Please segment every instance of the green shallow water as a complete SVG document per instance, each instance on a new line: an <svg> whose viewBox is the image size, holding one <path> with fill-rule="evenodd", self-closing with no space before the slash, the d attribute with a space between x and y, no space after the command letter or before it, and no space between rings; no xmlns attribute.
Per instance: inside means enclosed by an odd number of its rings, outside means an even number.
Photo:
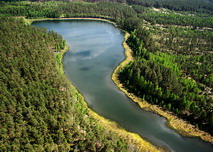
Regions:
<svg viewBox="0 0 213 152"><path fill-rule="evenodd" d="M114 69L124 58L124 49L122 45L124 38L123 33L113 25L105 22L95 21L67 21L48 21L34 22L33 26L44 27L50 30L52 30L62 35L70 47L70 50L65 55L63 59L63 64L65 72L70 81L75 85L85 98L90 108L106 118L115 121L127 130L138 134L152 143L159 146L164 146L172 151L183 152L213 152L213 145L194 138L183 137L171 129L166 126L166 119L163 118L153 113L142 110L122 92L116 86L111 79L111 76Z"/></svg>

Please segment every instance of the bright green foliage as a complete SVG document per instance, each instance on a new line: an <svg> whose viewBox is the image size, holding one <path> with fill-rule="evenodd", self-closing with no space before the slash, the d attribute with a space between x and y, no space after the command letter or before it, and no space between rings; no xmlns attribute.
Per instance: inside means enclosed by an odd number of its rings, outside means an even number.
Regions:
<svg viewBox="0 0 213 152"><path fill-rule="evenodd" d="M41 3L29 2L14 2L12 3L0 2L0 16L26 16L27 18L66 17L94 17L105 18L116 22L119 27L131 33L127 42L133 51L134 61L121 70L119 78L130 91L151 103L156 104L175 113L184 119L189 121L204 130L213 133L213 102L211 98L213 82L213 60L212 48L213 38L212 23L212 0L126 0L131 6L125 4L104 2L91 3L83 2L79 3L73 2L50 1ZM83 151L87 150L92 151L109 151L114 148L117 151L125 151L127 147L124 141L115 137L113 133L109 133L100 126L94 125L94 120L87 116L87 110L82 106L80 96L76 93L70 93L69 84L64 80L63 76L59 76L57 71L53 65L60 62L61 55L56 53L65 47L65 43L61 37L53 32L48 32L43 29L38 30L31 27L22 25L18 28L13 24L1 22L0 29L5 28L1 32L1 50L7 50L0 54L1 59L0 65L1 69L0 76L0 100L2 101L0 114L3 119L0 125L0 135L3 140L1 143L1 149L18 150L27 150L32 151L33 148L39 151L45 150L50 151L52 150L67 151L71 148L71 151ZM52 58L51 52L55 52L56 60ZM114 2L125 2L125 0L114 0Z"/></svg>
<svg viewBox="0 0 213 152"><path fill-rule="evenodd" d="M173 62L172 60L170 61L174 63L173 64L169 63L171 67L175 67L175 65L179 64L179 68L185 72L185 75L187 75L191 77L198 82L206 85L210 87L212 87L213 83L211 77L212 77L213 67L212 60L213 56L211 52L212 52L212 47L213 43L212 39L213 37L213 33L211 29L197 29L185 27L175 27L171 26L173 27L166 27L162 28L156 27L152 29L152 35L155 35L155 38L153 40L156 47L163 52L171 54L173 54ZM168 59L168 57L164 58Z"/></svg>
<svg viewBox="0 0 213 152"><path fill-rule="evenodd" d="M123 69L120 72L119 78L130 91L135 93L138 96L154 104L158 104L167 109L170 110L194 124L212 133L213 127L211 122L212 114L212 99L206 89L212 89L206 86L212 87L212 70L213 68L211 54L207 54L207 51L205 51L203 45L196 45L202 49L200 51L201 55L195 51L192 47L190 51L182 53L180 50L170 47L175 44L175 42L167 43L163 43L164 40L177 39L181 39L185 38L185 44L176 43L184 46L190 43L192 37L198 40L200 40L202 36L202 41L208 41L211 36L203 31L196 30L190 33L191 29L186 28L184 34L176 32L179 31L179 28L173 28L163 29L164 31L173 29L175 30L165 34L166 33L161 32L162 28L147 26L149 27L140 27L133 32L131 34L127 42L132 49L135 60ZM205 48L211 49L211 42L205 44ZM158 38L159 34L162 38ZM180 52L179 56L176 52ZM160 50L166 53L159 52ZM168 39L164 38L168 36ZM159 41L161 43L155 43ZM169 47L170 51L167 51Z"/></svg>
<svg viewBox="0 0 213 152"><path fill-rule="evenodd" d="M64 47L65 43L61 36L51 31L49 32L42 28L38 29L29 25L25 25L22 21L8 18L0 18L0 75L0 151L128 151L128 146L126 142L115 134L104 128L93 118L88 115L87 109L84 104L81 96L70 86L69 82L64 75L59 72L56 65L56 60L53 53Z"/></svg>
<svg viewBox="0 0 213 152"><path fill-rule="evenodd" d="M148 21L153 24L166 24L177 25L186 26L203 27L213 27L213 17L211 16L202 15L202 17L199 13L199 17L197 14L192 14L188 13L188 14L180 12L180 13L168 11L165 11L162 9L158 11L150 10L152 9L147 9L147 10L140 14L139 13L139 17L144 19Z"/></svg>

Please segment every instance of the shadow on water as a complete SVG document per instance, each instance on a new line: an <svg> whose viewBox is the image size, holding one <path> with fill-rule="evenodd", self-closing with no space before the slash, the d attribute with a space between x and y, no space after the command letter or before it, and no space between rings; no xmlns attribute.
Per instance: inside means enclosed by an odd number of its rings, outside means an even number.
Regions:
<svg viewBox="0 0 213 152"><path fill-rule="evenodd" d="M91 55L91 52L87 50L83 51L71 54L74 56L81 57L86 57Z"/></svg>
<svg viewBox="0 0 213 152"><path fill-rule="evenodd" d="M89 71L91 69L88 67L83 67L81 68L80 69L80 70L85 71Z"/></svg>

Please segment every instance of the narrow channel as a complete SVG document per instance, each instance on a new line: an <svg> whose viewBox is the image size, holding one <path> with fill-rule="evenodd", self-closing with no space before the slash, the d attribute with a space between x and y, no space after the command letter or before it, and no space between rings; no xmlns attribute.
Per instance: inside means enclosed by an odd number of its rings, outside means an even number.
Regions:
<svg viewBox="0 0 213 152"><path fill-rule="evenodd" d="M120 125L127 130L138 134L152 143L159 146L164 146L172 151L181 152L212 152L213 148L212 144L204 142L196 138L183 137L171 129L166 126L166 119L163 118L153 113L142 110L122 92L116 86L111 79L112 72L117 65L125 58L122 44L124 37L123 33L113 25L109 23L98 21L87 21L68 20L64 21L42 21L33 23L34 26L47 28L48 30L52 30L62 35L70 47L70 50L64 55L63 62L65 73L74 86L75 85L85 98L90 108L106 118L115 121Z"/></svg>

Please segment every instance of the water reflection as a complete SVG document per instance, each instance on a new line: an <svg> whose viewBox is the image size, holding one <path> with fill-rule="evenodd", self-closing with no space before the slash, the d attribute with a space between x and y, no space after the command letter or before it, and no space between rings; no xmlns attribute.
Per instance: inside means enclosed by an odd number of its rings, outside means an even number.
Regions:
<svg viewBox="0 0 213 152"><path fill-rule="evenodd" d="M142 110L133 102L128 98L122 92L118 90L116 85L112 82L111 77L113 70L124 58L122 43L123 39L123 34L116 28L113 25L101 22L87 21L69 21L53 22L48 21L44 22L38 22L33 25L49 28L49 30L53 30L61 34L66 40L71 48L65 55L63 61L64 69L67 76L80 91L84 96L89 106L101 115L118 123L128 130L135 132L157 145L162 146L169 147L169 149L179 152L212 152L213 150L212 145L193 138L182 137L174 131L166 126L166 120L158 115Z"/></svg>

